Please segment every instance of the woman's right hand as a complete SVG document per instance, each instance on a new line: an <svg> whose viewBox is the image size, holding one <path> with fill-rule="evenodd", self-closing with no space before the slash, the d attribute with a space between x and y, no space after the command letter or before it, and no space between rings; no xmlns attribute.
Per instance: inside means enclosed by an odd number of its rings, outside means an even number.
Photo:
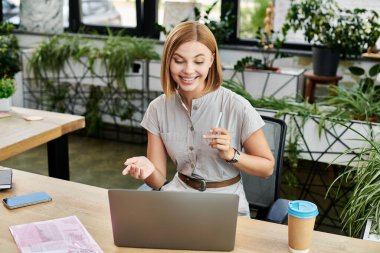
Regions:
<svg viewBox="0 0 380 253"><path fill-rule="evenodd" d="M128 174L134 178L138 179L142 179L144 180L148 177L154 172L155 168L153 164L149 159L144 156L138 156L140 157L135 157L127 159L125 163L123 164L127 166L122 172L123 176Z"/></svg>

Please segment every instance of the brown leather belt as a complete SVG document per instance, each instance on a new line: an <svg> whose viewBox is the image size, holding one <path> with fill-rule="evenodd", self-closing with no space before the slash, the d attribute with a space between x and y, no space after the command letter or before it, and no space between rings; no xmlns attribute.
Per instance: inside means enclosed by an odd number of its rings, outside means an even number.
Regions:
<svg viewBox="0 0 380 253"><path fill-rule="evenodd" d="M235 177L234 178L223 181L217 182L207 182L203 179L200 179L192 178L180 173L178 173L179 178L185 183L189 186L195 189L201 191L205 191L207 187L208 188L216 188L225 187L236 183L240 181L240 174L239 174Z"/></svg>

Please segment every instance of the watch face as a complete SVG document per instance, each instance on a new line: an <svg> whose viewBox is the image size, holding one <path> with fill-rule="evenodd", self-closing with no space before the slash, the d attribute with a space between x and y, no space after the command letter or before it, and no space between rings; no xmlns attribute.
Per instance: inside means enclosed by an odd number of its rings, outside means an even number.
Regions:
<svg viewBox="0 0 380 253"><path fill-rule="evenodd" d="M237 163L239 161L240 157L240 152L234 148L235 152L233 158L230 160L226 162L230 163Z"/></svg>
<svg viewBox="0 0 380 253"><path fill-rule="evenodd" d="M238 162L240 158L240 154L238 150L235 150L235 154L233 159L235 164L237 162Z"/></svg>

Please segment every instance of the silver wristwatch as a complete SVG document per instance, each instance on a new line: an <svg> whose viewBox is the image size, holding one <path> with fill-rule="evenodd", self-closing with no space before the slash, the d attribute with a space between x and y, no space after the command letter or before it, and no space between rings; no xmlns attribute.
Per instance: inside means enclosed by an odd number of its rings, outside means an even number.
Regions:
<svg viewBox="0 0 380 253"><path fill-rule="evenodd" d="M237 149L233 148L234 150L234 155L232 159L230 160L226 160L227 163L232 163L230 164L237 163L239 161L240 157L240 153Z"/></svg>

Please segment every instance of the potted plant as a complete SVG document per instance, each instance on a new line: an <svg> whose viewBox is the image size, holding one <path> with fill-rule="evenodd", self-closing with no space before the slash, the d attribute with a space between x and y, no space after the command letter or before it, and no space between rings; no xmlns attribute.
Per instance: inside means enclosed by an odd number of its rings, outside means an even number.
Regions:
<svg viewBox="0 0 380 253"><path fill-rule="evenodd" d="M11 103L11 97L14 93L16 89L16 87L13 79L5 77L1 79L0 80L0 111L10 111Z"/></svg>
<svg viewBox="0 0 380 253"><path fill-rule="evenodd" d="M312 45L313 55L313 70L316 75L329 76L335 76L339 61L339 57L356 57L362 54L365 49L374 46L380 35L379 15L374 11L370 11L356 8L352 10L339 8L335 0L292 0L290 7L286 16L286 20L282 28L283 35L286 36L289 30L297 31L299 30L303 31L304 39Z"/></svg>
<svg viewBox="0 0 380 253"><path fill-rule="evenodd" d="M0 111L9 111L11 106L11 97L15 91L15 84L13 78L15 74L20 70L19 49L16 37L12 33L14 25L4 22L0 22Z"/></svg>

